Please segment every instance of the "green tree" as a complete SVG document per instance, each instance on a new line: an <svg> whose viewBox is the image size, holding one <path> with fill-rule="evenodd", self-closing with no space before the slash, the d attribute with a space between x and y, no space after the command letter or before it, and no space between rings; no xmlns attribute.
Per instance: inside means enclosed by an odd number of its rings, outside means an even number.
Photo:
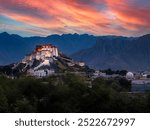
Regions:
<svg viewBox="0 0 150 130"><path fill-rule="evenodd" d="M0 85L0 112L8 112L8 104L6 96L2 87Z"/></svg>

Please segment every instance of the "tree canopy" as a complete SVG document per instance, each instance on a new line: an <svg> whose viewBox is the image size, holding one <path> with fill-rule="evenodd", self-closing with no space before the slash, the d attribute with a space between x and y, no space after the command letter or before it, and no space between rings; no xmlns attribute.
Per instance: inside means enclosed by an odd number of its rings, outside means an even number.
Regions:
<svg viewBox="0 0 150 130"><path fill-rule="evenodd" d="M21 113L30 112L50 113L57 112L55 113L64 112L94 112L150 112L150 104L149 106L150 98L150 94L130 94L131 87L131 83L124 78L120 78L106 79L98 78L92 81L85 77L75 74L66 74L62 75L52 76L40 79L32 77L22 77L15 79L11 79L0 75L0 112L23 112ZM93 86L91 87L88 86Z"/></svg>

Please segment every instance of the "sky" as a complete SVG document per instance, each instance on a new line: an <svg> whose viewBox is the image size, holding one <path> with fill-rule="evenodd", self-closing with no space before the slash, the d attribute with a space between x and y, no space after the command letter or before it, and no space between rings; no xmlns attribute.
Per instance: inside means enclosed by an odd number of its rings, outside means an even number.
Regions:
<svg viewBox="0 0 150 130"><path fill-rule="evenodd" d="M150 33L150 0L0 0L0 32L7 32L12 34L18 34L22 36L45 36L53 34L60 34L75 33L82 34L87 33L85 34L100 35L111 35L134 36L139 36Z"/></svg>

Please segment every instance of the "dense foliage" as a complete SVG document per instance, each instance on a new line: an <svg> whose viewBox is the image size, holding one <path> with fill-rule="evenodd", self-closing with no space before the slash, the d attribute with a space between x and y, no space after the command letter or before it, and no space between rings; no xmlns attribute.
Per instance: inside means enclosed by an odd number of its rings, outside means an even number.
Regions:
<svg viewBox="0 0 150 130"><path fill-rule="evenodd" d="M7 78L3 76L0 77L0 112L150 112L150 95L136 94L131 94L127 92L132 88L130 82L123 78L107 79L98 78L93 81L81 76L72 74L67 74L65 75L53 76L41 79L30 77L24 77L13 79Z"/></svg>
<svg viewBox="0 0 150 130"><path fill-rule="evenodd" d="M125 76L127 72L127 70L118 70L114 71L116 70L107 69L105 70L99 70L102 72L106 73L108 75L118 74L119 75Z"/></svg>

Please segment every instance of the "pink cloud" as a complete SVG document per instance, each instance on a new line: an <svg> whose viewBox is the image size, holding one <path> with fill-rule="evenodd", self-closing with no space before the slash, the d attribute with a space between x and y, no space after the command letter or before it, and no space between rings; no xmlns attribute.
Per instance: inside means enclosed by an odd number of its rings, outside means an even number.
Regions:
<svg viewBox="0 0 150 130"><path fill-rule="evenodd" d="M145 29L150 26L150 17L148 17L149 13L150 13L150 9L143 7L136 3L136 0L132 0L132 2L129 0L87 0L85 1L79 0L26 0L0 0L0 15L3 15L20 22L45 30L46 33L50 32L51 33L88 33L96 35L107 35L111 34L122 35L130 35L142 30L143 33L147 33L149 30Z"/></svg>

